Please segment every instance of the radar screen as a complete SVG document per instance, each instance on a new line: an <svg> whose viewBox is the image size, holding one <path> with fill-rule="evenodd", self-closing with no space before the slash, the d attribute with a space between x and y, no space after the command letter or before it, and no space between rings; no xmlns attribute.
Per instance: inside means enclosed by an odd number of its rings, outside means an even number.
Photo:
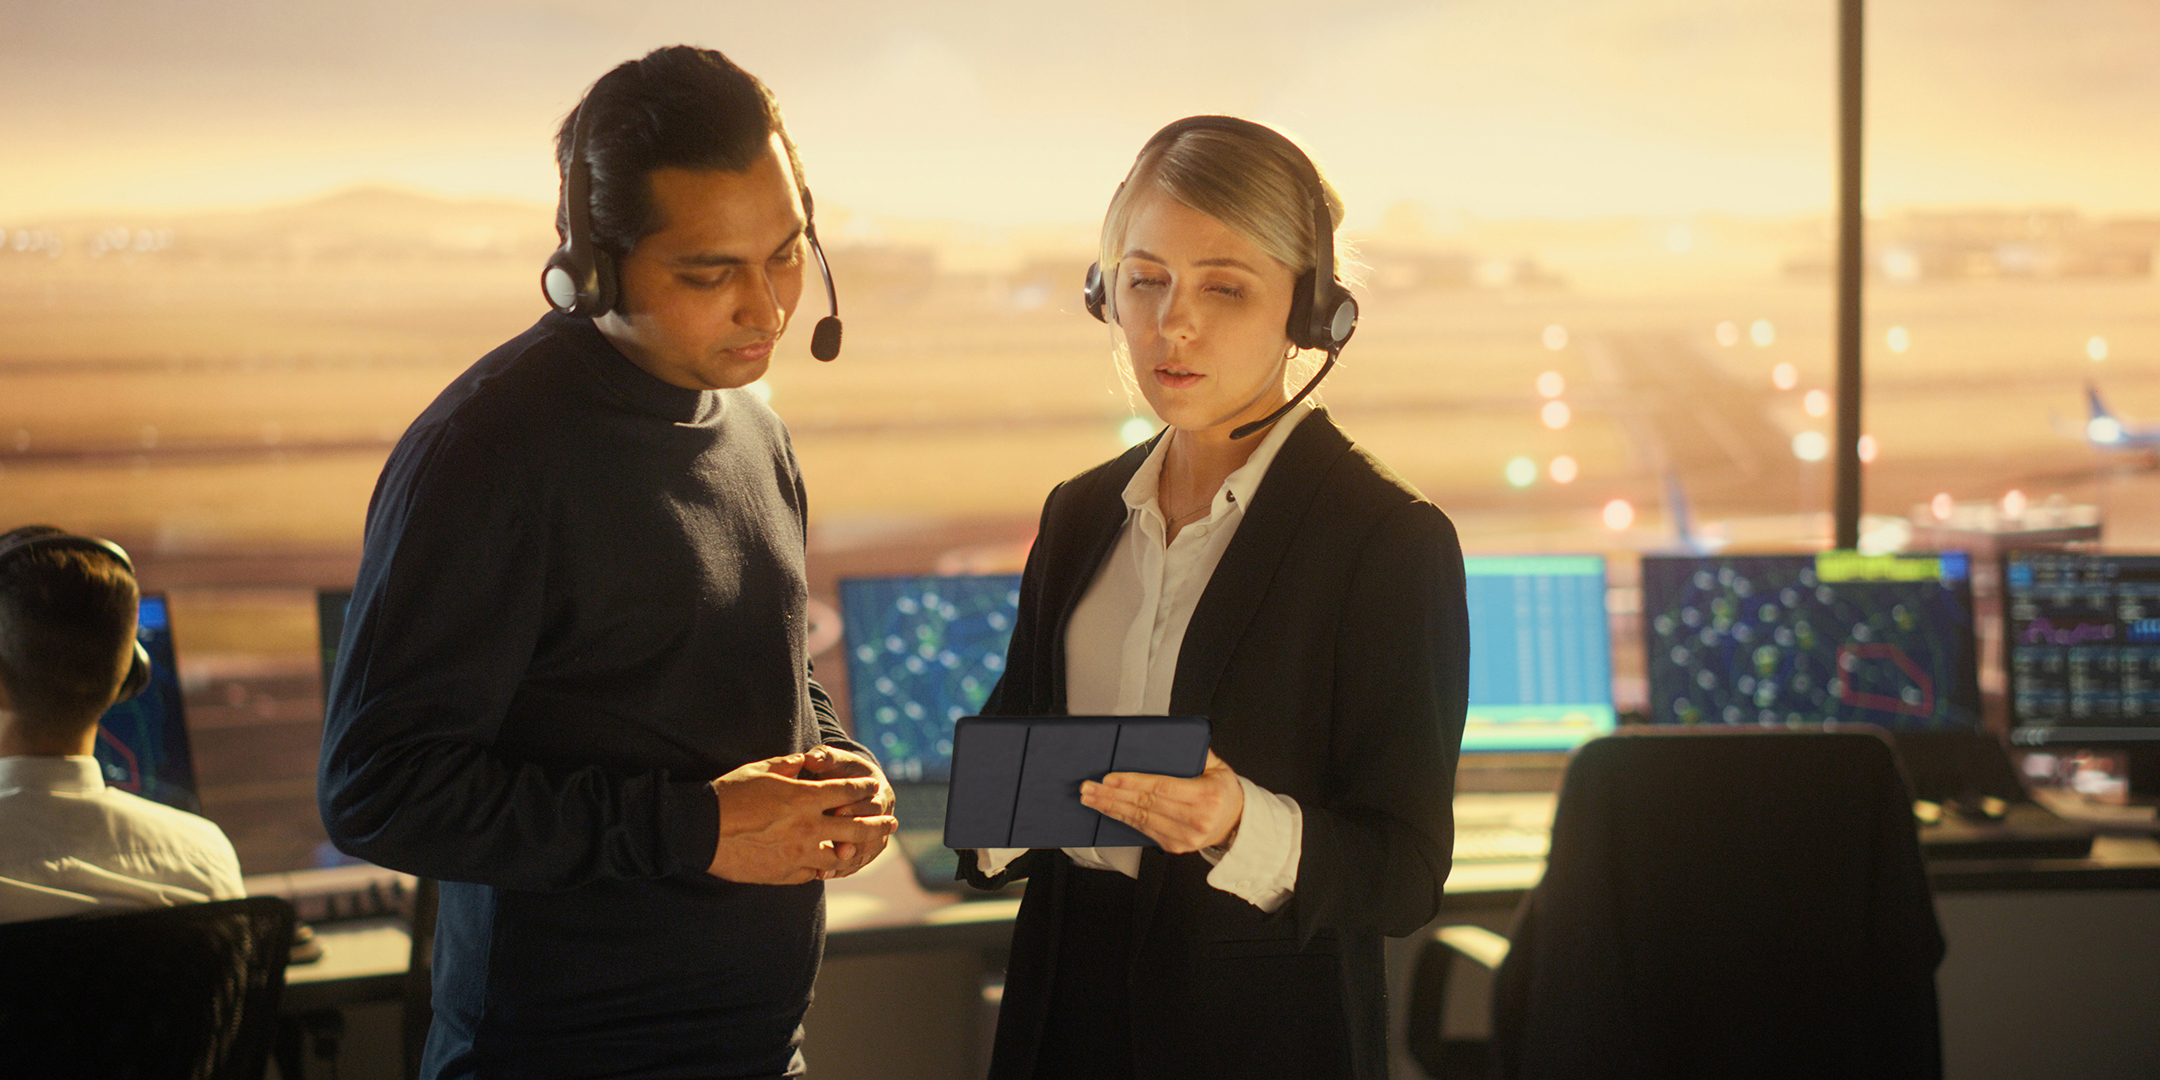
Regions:
<svg viewBox="0 0 2160 1080"><path fill-rule="evenodd" d="M2005 639L2012 718L2011 740L2018 743L2160 741L2160 557L2051 552L2014 552L2005 559Z"/></svg>
<svg viewBox="0 0 2160 1080"><path fill-rule="evenodd" d="M137 636L153 660L150 686L134 699L114 705L100 718L94 753L106 784L188 812L201 812L176 667L167 600L156 593L141 597Z"/></svg>
<svg viewBox="0 0 2160 1080"><path fill-rule="evenodd" d="M1870 556L1841 551L1799 556L1645 557L1642 569L1652 722L1660 723L1789 726L1833 721L1864 722L1904 732L1978 730L1980 713L1969 558L1964 554Z"/></svg>
<svg viewBox="0 0 2160 1080"><path fill-rule="evenodd" d="M897 782L948 782L954 721L977 713L1001 675L1019 604L1019 574L845 579L840 582L843 634L847 653L852 722L855 738L873 751L890 778Z"/></svg>

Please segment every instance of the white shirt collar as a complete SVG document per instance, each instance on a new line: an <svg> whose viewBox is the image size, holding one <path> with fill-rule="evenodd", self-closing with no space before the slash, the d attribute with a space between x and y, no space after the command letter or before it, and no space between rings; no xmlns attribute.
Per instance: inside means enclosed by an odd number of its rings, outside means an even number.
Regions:
<svg viewBox="0 0 2160 1080"><path fill-rule="evenodd" d="M1247 462L1229 475L1215 496L1207 520L1217 519L1231 506L1249 506L1273 461L1293 430L1314 408L1309 401L1300 401L1270 429ZM1159 505L1160 476L1170 439L1166 432L1158 441L1123 491L1123 500L1130 510L1162 516Z"/></svg>
<svg viewBox="0 0 2160 1080"><path fill-rule="evenodd" d="M91 756L70 755L65 757L24 755L20 756L0 757L0 792L20 790L67 793L91 796L102 794L106 787L97 761Z"/></svg>

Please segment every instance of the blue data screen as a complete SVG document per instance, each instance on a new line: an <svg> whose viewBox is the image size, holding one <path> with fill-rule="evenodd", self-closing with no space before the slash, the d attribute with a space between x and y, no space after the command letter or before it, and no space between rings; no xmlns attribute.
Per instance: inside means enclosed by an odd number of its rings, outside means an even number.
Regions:
<svg viewBox="0 0 2160 1080"><path fill-rule="evenodd" d="M1612 671L1603 559L1595 556L1471 557L1464 558L1471 639L1469 706L1462 748L1465 752L1566 750L1613 730L1617 722L1611 696Z"/></svg>
<svg viewBox="0 0 2160 1080"><path fill-rule="evenodd" d="M875 753L889 776L897 782L947 782L955 720L978 712L1003 672L1006 651L1017 616L1020 575L969 575L843 579L840 588L844 646L847 651L852 722L856 738Z"/></svg>

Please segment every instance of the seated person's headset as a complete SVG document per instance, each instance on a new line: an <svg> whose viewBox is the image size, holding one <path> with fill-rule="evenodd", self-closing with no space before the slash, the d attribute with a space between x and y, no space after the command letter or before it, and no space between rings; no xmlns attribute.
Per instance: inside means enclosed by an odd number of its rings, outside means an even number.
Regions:
<svg viewBox="0 0 2160 1080"><path fill-rule="evenodd" d="M31 526L31 534L0 542L0 565L37 550L79 550L103 554L114 559L133 577L134 571L130 558L119 545L105 539L73 534L48 526ZM150 654L138 638L134 640L130 666L115 700L116 704L137 697L148 687L152 671Z"/></svg>
<svg viewBox="0 0 2160 1080"><path fill-rule="evenodd" d="M1354 332L1359 313L1357 301L1334 273L1334 227L1319 174L1307 155L1291 140L1267 126L1235 117L1204 115L1184 118L1161 129L1145 143L1135 163L1157 145L1168 144L1188 131L1213 130L1249 137L1275 146L1297 165L1309 191L1316 243L1316 266L1299 277L1286 327L1287 336L1299 349L1326 349L1328 358L1313 379L1288 402L1264 418L1237 427L1230 437L1239 440L1275 422L1311 393L1334 366L1341 351ZM1087 269L1083 298L1087 311L1099 321L1107 322L1108 286L1099 261Z"/></svg>
<svg viewBox="0 0 2160 1080"><path fill-rule="evenodd" d="M617 270L612 255L594 242L591 212L591 164L586 155L589 113L593 110L590 92L576 109L569 168L565 177L563 194L568 220L567 238L545 265L542 278L543 293L553 309L566 316L596 318L614 310L620 296ZM835 360L841 347L842 325L837 314L837 295L830 269L815 232L813 196L806 187L800 192L805 216L804 235L821 271L831 314L819 320L812 333L811 352L819 361Z"/></svg>

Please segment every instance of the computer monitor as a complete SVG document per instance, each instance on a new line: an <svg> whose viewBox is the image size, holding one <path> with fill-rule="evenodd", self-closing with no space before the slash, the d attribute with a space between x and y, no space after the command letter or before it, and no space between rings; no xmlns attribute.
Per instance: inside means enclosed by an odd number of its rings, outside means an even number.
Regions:
<svg viewBox="0 0 2160 1080"><path fill-rule="evenodd" d="M1978 732L1980 711L1969 558L1965 553L1870 555L1837 551L1808 555L1684 557L1645 557L1642 567L1643 613L1653 723L1784 727L1824 722L1865 722L1901 733Z"/></svg>
<svg viewBox="0 0 2160 1080"><path fill-rule="evenodd" d="M320 655L322 693L327 701L338 659L342 635L352 594L350 590L318 589L317 594L318 636Z"/></svg>
<svg viewBox="0 0 2160 1080"><path fill-rule="evenodd" d="M1471 640L1467 714L1462 744L1464 753L1566 751L1616 728L1604 561L1598 556L1471 556L1464 559Z"/></svg>
<svg viewBox="0 0 2160 1080"><path fill-rule="evenodd" d="M873 751L895 786L898 843L925 889L957 889L957 857L942 842L955 720L978 713L1003 671L1007 647L1018 615L1019 575L966 575L842 579L840 588L843 646L847 651L850 712L855 738Z"/></svg>
<svg viewBox="0 0 2160 1080"><path fill-rule="evenodd" d="M2121 555L2014 550L2004 556L2004 635L2012 743L2026 745L2066 744L2090 746L2160 744L2160 555Z"/></svg>
<svg viewBox="0 0 2160 1080"><path fill-rule="evenodd" d="M151 656L152 670L149 686L138 697L114 705L100 718L94 754L107 785L196 814L201 810L175 657L168 600L160 593L145 593L139 601L138 638Z"/></svg>

